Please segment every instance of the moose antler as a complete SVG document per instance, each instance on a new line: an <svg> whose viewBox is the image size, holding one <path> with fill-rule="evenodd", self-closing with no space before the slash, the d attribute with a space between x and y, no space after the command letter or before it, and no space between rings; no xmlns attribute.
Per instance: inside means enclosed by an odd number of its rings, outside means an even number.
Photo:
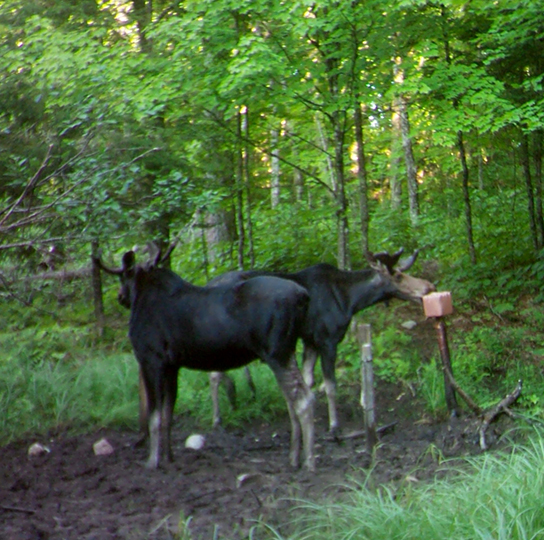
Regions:
<svg viewBox="0 0 544 540"><path fill-rule="evenodd" d="M392 274L396 271L404 272L412 266L416 260L419 253L419 249L416 249L413 254L399 262L400 257L404 251L404 248L400 248L398 251L391 255L387 252L381 252L374 254L370 252L367 253L367 258L371 264L380 263L386 267L390 274Z"/></svg>
<svg viewBox="0 0 544 540"><path fill-rule="evenodd" d="M114 275L119 275L123 273L124 269L122 268L112 268L107 266L103 263L101 258L102 254L101 250L99 250L97 254L97 256L93 256L92 259L95 264L101 269L107 273Z"/></svg>
<svg viewBox="0 0 544 540"><path fill-rule="evenodd" d="M149 259L146 265L147 269L152 269L165 262L170 256L173 250L177 244L177 239L175 239L169 246L164 254L165 255L161 255L161 250L159 246L154 242L148 242L146 249L149 255Z"/></svg>
<svg viewBox="0 0 544 540"><path fill-rule="evenodd" d="M420 250L416 249L413 253L412 255L405 259L404 259L398 263L397 270L401 272L404 272L410 268L415 262L418 256Z"/></svg>
<svg viewBox="0 0 544 540"><path fill-rule="evenodd" d="M387 252L379 252L374 254L370 252L367 253L367 258L371 264L380 263L384 265L390 273L393 273L396 266L400 257L404 251L404 248L401 247L398 251L391 255Z"/></svg>

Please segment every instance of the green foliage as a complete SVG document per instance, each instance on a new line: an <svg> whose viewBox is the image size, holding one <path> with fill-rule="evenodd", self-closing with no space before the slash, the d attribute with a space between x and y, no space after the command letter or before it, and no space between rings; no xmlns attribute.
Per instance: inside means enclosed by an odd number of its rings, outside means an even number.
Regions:
<svg viewBox="0 0 544 540"><path fill-rule="evenodd" d="M444 384L444 379L438 363L440 359L433 359L435 360L421 365L418 371L418 377L417 379L419 394L426 408L434 419L444 417L447 412L446 407Z"/></svg>
<svg viewBox="0 0 544 540"><path fill-rule="evenodd" d="M380 379L387 382L407 381L413 379L417 368L420 363L418 352L414 349L411 336L394 325L385 327L374 334L372 343L375 374Z"/></svg>
<svg viewBox="0 0 544 540"><path fill-rule="evenodd" d="M27 358L20 358L15 362L3 354L0 363L0 371L2 375L1 396L3 413L0 425L0 439L5 442L25 434L44 434L48 432L66 428L79 429L90 426L123 425L134 426L137 415L137 368L133 359L127 355L98 355L91 358L82 356L70 361L59 360L52 354L48 360L34 360L32 354Z"/></svg>

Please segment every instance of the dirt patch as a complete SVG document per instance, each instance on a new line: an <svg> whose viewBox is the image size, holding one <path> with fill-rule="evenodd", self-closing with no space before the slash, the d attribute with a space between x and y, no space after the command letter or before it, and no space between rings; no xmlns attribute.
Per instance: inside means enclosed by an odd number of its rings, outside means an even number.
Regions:
<svg viewBox="0 0 544 540"><path fill-rule="evenodd" d="M115 539L172 538L189 517L190 538L217 538L233 540L244 538L257 519L263 519L283 529L289 521L289 512L295 505L292 499L320 500L331 497L339 498L350 484L367 479L370 461L362 436L333 441L326 431L327 419L323 396L319 396L316 427L317 474L310 474L303 470L292 471L288 465L289 427L285 420L276 425L256 424L243 429L227 429L206 433L206 447L200 451L184 449L184 440L190 433L182 428L179 419L174 428L175 463L163 465L158 471L148 471L142 466L147 454L147 448L132 448L138 434L128 431L102 430L80 436L63 436L41 440L51 450L46 455L28 458L27 451L31 441L21 441L1 448L0 491L0 538L14 540L46 539L111 540ZM371 476L371 485L392 481L423 480L434 475L439 468L437 456L458 456L478 452L474 420L468 417L439 423L429 421L421 414L413 397L400 388L382 385L377 392L380 425L397 423L382 434ZM342 408L343 435L362 429L361 415L354 395L354 404ZM114 446L114 453L106 456L94 456L92 445L103 436Z"/></svg>

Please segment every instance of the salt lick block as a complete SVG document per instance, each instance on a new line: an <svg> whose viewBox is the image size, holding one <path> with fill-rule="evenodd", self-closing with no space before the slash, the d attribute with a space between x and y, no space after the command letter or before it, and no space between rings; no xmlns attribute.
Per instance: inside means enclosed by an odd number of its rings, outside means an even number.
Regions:
<svg viewBox="0 0 544 540"><path fill-rule="evenodd" d="M453 311L451 293L446 291L447 292L434 292L424 296L423 299L423 306L426 317L439 317L451 314Z"/></svg>

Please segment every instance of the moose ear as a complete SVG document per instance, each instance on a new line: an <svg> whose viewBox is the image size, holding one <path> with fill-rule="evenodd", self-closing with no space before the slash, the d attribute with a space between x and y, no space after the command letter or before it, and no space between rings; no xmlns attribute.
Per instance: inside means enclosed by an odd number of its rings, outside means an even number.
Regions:
<svg viewBox="0 0 544 540"><path fill-rule="evenodd" d="M366 257L371 266L375 268L380 267L385 267L390 274L392 274L395 272L395 268L404 250L405 249L401 248L396 252L390 255L388 252L379 252L374 254L370 252L367 252Z"/></svg>
<svg viewBox="0 0 544 540"><path fill-rule="evenodd" d="M135 263L135 254L133 250L126 252L123 256L122 261L122 265L123 271L127 271L130 270L134 267Z"/></svg>

